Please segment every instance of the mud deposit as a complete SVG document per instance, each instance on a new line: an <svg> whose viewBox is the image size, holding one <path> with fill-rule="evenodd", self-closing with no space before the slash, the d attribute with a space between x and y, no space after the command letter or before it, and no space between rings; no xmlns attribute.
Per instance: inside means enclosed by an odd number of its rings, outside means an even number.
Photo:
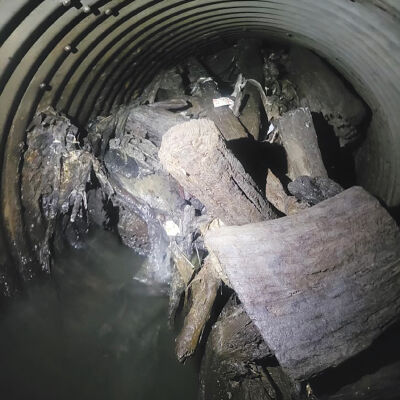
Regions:
<svg viewBox="0 0 400 400"><path fill-rule="evenodd" d="M54 269L54 279L57 285L50 281L32 289L25 297L15 300L2 316L0 323L0 386L1 398L6 400L35 399L147 399L195 399L197 391L197 377L194 367L189 364L180 365L174 355L174 332L170 331L167 324L168 310L168 298L160 295L158 291L131 279L144 260L122 244L111 232L97 231L92 233L85 248L81 250L68 249L57 256Z"/></svg>

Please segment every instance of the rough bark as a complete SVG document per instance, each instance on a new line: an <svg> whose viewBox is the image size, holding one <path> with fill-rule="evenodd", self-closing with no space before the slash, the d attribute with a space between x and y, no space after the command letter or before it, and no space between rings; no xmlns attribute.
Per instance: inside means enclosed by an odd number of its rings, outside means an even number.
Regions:
<svg viewBox="0 0 400 400"><path fill-rule="evenodd" d="M261 43L257 40L243 39L238 42L237 49L237 61L236 61L238 68L246 79L253 79L259 82L263 82L263 62L260 51ZM243 94L245 102L240 114L240 120L255 140L258 140L260 132L260 114L261 100L258 91L254 86L248 85L243 89Z"/></svg>
<svg viewBox="0 0 400 400"><path fill-rule="evenodd" d="M185 319L183 328L176 340L176 353L179 361L184 361L194 353L200 340L206 324L210 318L213 305L215 301L218 289L221 283L219 277L215 274L214 269L209 259L206 259L203 266L190 284L190 289L193 302L191 309Z"/></svg>
<svg viewBox="0 0 400 400"><path fill-rule="evenodd" d="M218 259L251 319L255 322L266 342L273 351L281 364L293 378L302 380L335 366L364 349L398 317L400 306L400 232L395 222L373 197L359 187L355 187L300 213L277 220L237 227L223 227L206 235L206 245Z"/></svg>
<svg viewBox="0 0 400 400"><path fill-rule="evenodd" d="M361 123L366 116L366 108L362 101L348 89L335 71L326 64L316 55L310 51L303 48L294 47L290 50L287 65L289 77L295 84L302 105L310 108L312 112L322 113L324 117L334 128L339 139L342 146L357 139L358 135L355 127Z"/></svg>
<svg viewBox="0 0 400 400"><path fill-rule="evenodd" d="M279 133L287 154L288 168L288 175L292 180L302 175L313 176L320 176L327 177L327 172L324 166L318 144L317 136L315 131L311 114L309 108L301 108L285 113L278 121L278 125Z"/></svg>
<svg viewBox="0 0 400 400"><path fill-rule="evenodd" d="M282 184L279 179L273 174L271 170L268 170L266 182L266 198L275 208L281 212L286 215L291 215L301 211L308 207L307 203L300 202L293 196L289 196L285 191Z"/></svg>
<svg viewBox="0 0 400 400"><path fill-rule="evenodd" d="M235 224L240 225L272 218L273 213L269 205L260 193L253 180L245 171L240 163L227 148L222 136L213 122L205 119L191 121L174 127L164 136L159 154L161 162L168 172L189 192L199 199L206 207L209 214L219 218L226 224L231 225Z"/></svg>
<svg viewBox="0 0 400 400"><path fill-rule="evenodd" d="M292 400L295 390L279 366L272 366L274 362L270 351L263 340L259 332L244 310L242 305L236 303L235 296L230 299L212 328L207 341L204 355L202 360L200 374L200 399L209 400L247 399L262 400L280 399L285 400Z"/></svg>

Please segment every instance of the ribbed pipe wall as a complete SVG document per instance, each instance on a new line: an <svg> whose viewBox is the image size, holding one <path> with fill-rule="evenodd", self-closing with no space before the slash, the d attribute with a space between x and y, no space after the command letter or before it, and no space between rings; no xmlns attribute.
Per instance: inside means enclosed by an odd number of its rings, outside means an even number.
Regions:
<svg viewBox="0 0 400 400"><path fill-rule="evenodd" d="M23 225L19 187L20 156L27 126L36 110L50 105L70 116L75 122L83 125L94 115L108 113L114 105L128 102L159 68L224 38L247 35L260 35L266 38L292 41L312 49L328 60L351 82L373 111L372 126L358 158L359 181L391 206L400 204L400 144L400 2L396 0L283 0L237 1L215 0L100 0L0 0L0 155L2 164L1 195L3 247L0 258L0 264L6 263L6 256L17 257L15 241L24 244Z"/></svg>

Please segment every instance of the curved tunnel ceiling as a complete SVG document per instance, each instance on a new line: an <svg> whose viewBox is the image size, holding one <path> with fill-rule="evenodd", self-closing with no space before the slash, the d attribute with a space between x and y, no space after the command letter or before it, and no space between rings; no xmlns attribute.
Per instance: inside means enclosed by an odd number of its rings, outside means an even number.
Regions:
<svg viewBox="0 0 400 400"><path fill-rule="evenodd" d="M227 38L248 35L260 35L266 38L290 41L311 48L325 58L349 80L373 111L373 120L358 160L358 170L361 183L391 206L400 204L400 120L399 116L400 94L400 3L396 0L274 0L252 1L198 0L108 0L0 0L0 141L3 238L7 237L8 255L15 256L15 240L24 240L19 187L20 156L27 126L35 112L50 105L67 114L74 122L84 125L96 114L108 114L114 105L125 103L134 97L158 69L200 49Z"/></svg>

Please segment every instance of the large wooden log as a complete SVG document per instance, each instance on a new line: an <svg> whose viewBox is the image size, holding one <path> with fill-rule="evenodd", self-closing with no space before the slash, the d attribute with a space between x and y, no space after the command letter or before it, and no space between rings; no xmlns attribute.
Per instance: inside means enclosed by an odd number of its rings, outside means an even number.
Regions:
<svg viewBox="0 0 400 400"><path fill-rule="evenodd" d="M230 299L224 308L216 323L213 325L207 345L211 348L212 356L220 358L220 360L229 360L232 362L250 362L272 356L273 355L261 336L257 328L245 311L242 304L238 304L234 299Z"/></svg>
<svg viewBox="0 0 400 400"><path fill-rule="evenodd" d="M282 365L293 378L302 380L319 373L327 368L335 366L364 349L398 316L400 307L400 232L395 222L373 197L359 187L354 187L309 209L289 217L240 227L223 227L208 233L205 238L207 246L218 259L249 315L259 329L263 337Z"/></svg>
<svg viewBox="0 0 400 400"><path fill-rule="evenodd" d="M213 122L206 119L200 119L181 124L172 128L164 135L159 153L159 157L163 166L186 190L200 200L206 207L209 214L220 219L225 223L231 225L240 225L252 222L257 222L274 217L270 206L261 194L252 178L246 173L242 165L227 148L224 139Z"/></svg>
<svg viewBox="0 0 400 400"><path fill-rule="evenodd" d="M311 114L309 108L300 108L295 110L287 112L279 119L278 123L279 133L287 154L288 168L288 175L293 180L299 176L305 175L310 176L320 176L327 177L327 172L324 166L318 143L317 136L315 131Z"/></svg>
<svg viewBox="0 0 400 400"><path fill-rule="evenodd" d="M145 105L134 107L129 111L129 118L135 121L146 133L148 139L158 146L160 145L164 133L170 128L178 124L183 122L188 119L178 113L174 113L167 110L162 109Z"/></svg>

